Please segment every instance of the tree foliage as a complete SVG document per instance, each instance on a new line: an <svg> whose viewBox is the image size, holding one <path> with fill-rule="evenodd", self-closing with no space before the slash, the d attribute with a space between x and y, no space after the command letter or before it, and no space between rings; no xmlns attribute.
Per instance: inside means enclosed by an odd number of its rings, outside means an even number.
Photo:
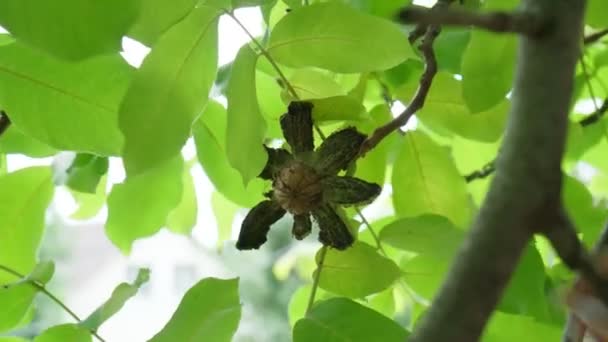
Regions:
<svg viewBox="0 0 608 342"><path fill-rule="evenodd" d="M31 320L34 297L44 294L67 310L74 321L46 328L33 341L102 341L96 330L125 304L154 273L142 269L135 282L119 284L108 300L86 318L79 318L45 287L54 275L53 262L41 260L38 251L45 228L45 216L56 188L67 188L79 206L72 218L88 219L107 206L105 233L115 247L128 256L135 241L165 229L190 236L196 224L198 205L191 169L200 166L215 189L210 203L218 223L218 245L234 249L230 231L240 209L248 210L277 196L276 176L258 178L274 162L272 151L285 151L313 166L338 157L323 149L341 132L355 132L356 150L323 184L324 207L311 214L318 222L331 213L334 225L344 224L349 243L337 249L328 242L331 230L321 222L321 244L314 233L304 241L281 241L282 256L273 256L274 269L301 275L301 286L292 296L289 311L293 341L405 341L428 311L479 214L488 193L506 130L516 130L507 123L517 97L515 72L518 62L518 36L536 33L520 22L497 30L492 21L458 23L447 19L420 17L397 15L404 1L341 0L324 1L256 0L105 1L101 2L9 0L0 3L0 25L8 31L0 37L0 341L22 341L12 333ZM608 215L608 139L605 114L608 103L608 1L589 0L576 70L567 123L569 129L559 176L558 196L586 248L596 244ZM563 269L572 265L539 234L522 244L523 252L483 333L483 341L550 341L560 337L568 315L562 290L577 274ZM204 278L187 291L171 319L150 341L231 341L240 323L242 305L238 279ZM313 138L305 144L320 146L314 154L289 138L282 116L296 100L311 104ZM519 2L511 0L442 0L436 6L463 16L499 11L508 18ZM228 65L218 66L218 44L226 38L218 28L221 17L236 22L251 39ZM12 170L9 156L56 157L61 153L74 156L69 168L41 166ZM264 19L265 35L253 38L234 13L241 7L258 7ZM123 36L136 40L151 48L140 67L131 67L119 53ZM359 193L376 183L382 185L382 194L373 204L349 199ZM122 161L127 177L119 184L109 181L109 159ZM264 234L282 227L280 216L254 220ZM300 244L315 245L316 253L282 264ZM190 138L195 142L197 159L185 161L181 150ZM269 246L263 245L260 252L241 252L242 261L260 257ZM551 224L551 219L535 218L535 225ZM302 220L295 214L294 235ZM553 73L540 65L538 73ZM543 145L542 133L534 144ZM291 215L281 220L292 225Z"/></svg>

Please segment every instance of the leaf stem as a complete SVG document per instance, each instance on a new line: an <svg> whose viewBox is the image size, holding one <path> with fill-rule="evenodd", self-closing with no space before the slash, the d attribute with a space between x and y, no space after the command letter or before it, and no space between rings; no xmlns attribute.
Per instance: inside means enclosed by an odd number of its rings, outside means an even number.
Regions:
<svg viewBox="0 0 608 342"><path fill-rule="evenodd" d="M26 280L29 284L44 294L59 306L66 312L75 320L79 323L81 323L82 319L64 303L56 296L47 289L44 284L38 282L33 280ZM26 276L15 270L7 266L0 264L0 270L2 270L17 277L25 280ZM95 330L88 329L90 333L94 336L100 341L105 342L105 340L100 336L99 336Z"/></svg>
<svg viewBox="0 0 608 342"><path fill-rule="evenodd" d="M276 71L290 93L295 99L299 100L299 96L297 94L295 90L272 57L268 52L262 45L247 29L238 19L232 12L224 10L224 12L234 20L242 29L251 40L257 47L260 51L260 52L269 62Z"/></svg>
<svg viewBox="0 0 608 342"><path fill-rule="evenodd" d="M306 310L306 316L310 311L314 303L318 286L319 286L320 277L322 270L327 251L328 247L327 246L323 246L320 251L319 261L317 271L314 276L313 281L311 292L309 297L308 304Z"/></svg>

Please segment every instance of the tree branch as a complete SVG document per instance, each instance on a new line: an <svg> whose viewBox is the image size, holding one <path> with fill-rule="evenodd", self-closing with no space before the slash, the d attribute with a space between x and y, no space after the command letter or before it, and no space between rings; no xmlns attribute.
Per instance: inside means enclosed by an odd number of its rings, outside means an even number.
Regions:
<svg viewBox="0 0 608 342"><path fill-rule="evenodd" d="M437 63L435 54L433 50L433 44L442 29L437 25L418 25L409 35L408 39L412 44L422 35L422 30L426 30L419 48L422 54L425 65L425 68L419 82L419 85L411 101L403 112L390 122L376 129L361 146L360 152L360 156L364 156L369 151L379 144L384 138L394 131L405 125L409 120L419 109L423 107L434 77L437 72ZM448 6L449 2L438 1L434 7L437 8Z"/></svg>
<svg viewBox="0 0 608 342"><path fill-rule="evenodd" d="M10 126L11 122L5 111L1 110L0 111L0 137L4 133L9 126Z"/></svg>
<svg viewBox="0 0 608 342"><path fill-rule="evenodd" d="M522 9L533 8L554 21L553 30L537 38L522 37L519 42L519 50L508 126L496 165L497 170L489 191L477 217L450 270L445 281L431 307L421 320L408 341L475 341L480 339L483 329L495 308L516 267L520 257L538 225L538 218L547 217L546 209L558 207L562 179L561 162L565 146L569 107L574 83L573 77L579 53L585 0L558 1L548 0L522 0Z"/></svg>
<svg viewBox="0 0 608 342"><path fill-rule="evenodd" d="M590 45L598 41L599 41L608 34L608 28L606 28L588 35L584 37L584 38L583 42L585 46Z"/></svg>
<svg viewBox="0 0 608 342"><path fill-rule="evenodd" d="M494 32L512 32L537 37L547 31L550 26L548 21L530 12L515 12L511 13L507 12L500 12L478 13L464 10L447 8L443 7L430 9L419 6L410 6L400 11L398 19L403 23L416 23L426 25L467 26L472 26Z"/></svg>

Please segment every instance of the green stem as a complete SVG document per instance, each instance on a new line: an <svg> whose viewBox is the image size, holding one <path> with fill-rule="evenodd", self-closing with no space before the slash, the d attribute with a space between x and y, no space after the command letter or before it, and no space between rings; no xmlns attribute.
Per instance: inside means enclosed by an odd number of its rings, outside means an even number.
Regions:
<svg viewBox="0 0 608 342"><path fill-rule="evenodd" d="M44 294L59 306L66 312L75 320L79 323L81 323L82 319L64 303L56 296L46 289L45 285L35 281L31 280L26 280L29 284ZM26 276L13 269L9 267L4 265L0 265L0 269L21 279L26 279ZM97 334L97 332L93 330L89 330L91 334L95 336L100 342L105 342L105 340Z"/></svg>
<svg viewBox="0 0 608 342"><path fill-rule="evenodd" d="M297 94L295 90L272 57L268 52L262 45L247 29L236 17L232 12L227 11L223 11L229 16L238 24L260 51L260 52L269 62L276 71L290 93L295 99L299 100L299 96Z"/></svg>
<svg viewBox="0 0 608 342"><path fill-rule="evenodd" d="M311 292L310 294L306 311L306 316L310 311L314 303L318 286L319 285L320 277L322 270L324 262L328 247L327 246L323 246L320 251L319 261L317 271L314 276L313 281Z"/></svg>

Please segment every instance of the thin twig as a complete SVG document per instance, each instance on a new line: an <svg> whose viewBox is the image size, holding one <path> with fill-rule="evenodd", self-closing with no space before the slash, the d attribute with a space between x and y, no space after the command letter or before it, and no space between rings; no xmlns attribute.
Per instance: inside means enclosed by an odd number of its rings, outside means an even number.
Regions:
<svg viewBox="0 0 608 342"><path fill-rule="evenodd" d="M361 146L360 156L364 156L368 152L376 146L387 136L394 131L405 125L416 112L423 107L434 77L437 72L437 63L434 51L432 46L435 39L439 34L441 29L436 25L429 25L419 48L425 62L425 69L420 79L418 88L412 100L403 112L397 117L388 123L376 129Z"/></svg>
<svg viewBox="0 0 608 342"><path fill-rule="evenodd" d="M402 10L399 14L399 20L403 23L414 23L430 25L463 26L472 26L494 32L509 32L518 33L530 36L537 37L546 32L549 26L546 21L541 20L540 17L530 13L504 12L498 12L480 13L463 10L440 7L429 8L418 6L411 6Z"/></svg>
<svg viewBox="0 0 608 342"><path fill-rule="evenodd" d="M72 310L56 296L47 289L44 284L38 282L33 280L27 280L27 283L39 291L43 293L54 302L58 305L75 320L80 324L83 320ZM4 265L0 265L0 270L2 270L17 277L25 280L26 276L15 270L9 267ZM103 338L99 336L97 332L94 330L89 329L89 332L94 336L101 342L106 342Z"/></svg>
<svg viewBox="0 0 608 342"><path fill-rule="evenodd" d="M320 251L319 260L318 264L317 271L314 276L313 281L311 292L306 310L307 315L310 311L314 303L318 286L319 285L320 277L322 270L324 262L328 247L327 246L323 246Z"/></svg>
<svg viewBox="0 0 608 342"><path fill-rule="evenodd" d="M250 39L257 47L262 55L266 58L275 70L283 82L285 86L292 96L297 100L299 100L299 97L295 90L272 57L268 52L262 45L247 29L236 17L232 12L225 10L224 9L224 13L231 17L242 29Z"/></svg>
<svg viewBox="0 0 608 342"><path fill-rule="evenodd" d="M608 34L608 28L606 28L588 35L584 37L583 42L584 46L590 45L594 43L599 41Z"/></svg>
<svg viewBox="0 0 608 342"><path fill-rule="evenodd" d="M0 137L6 131L9 126L10 126L11 122L8 116L5 111L1 110L0 111Z"/></svg>

